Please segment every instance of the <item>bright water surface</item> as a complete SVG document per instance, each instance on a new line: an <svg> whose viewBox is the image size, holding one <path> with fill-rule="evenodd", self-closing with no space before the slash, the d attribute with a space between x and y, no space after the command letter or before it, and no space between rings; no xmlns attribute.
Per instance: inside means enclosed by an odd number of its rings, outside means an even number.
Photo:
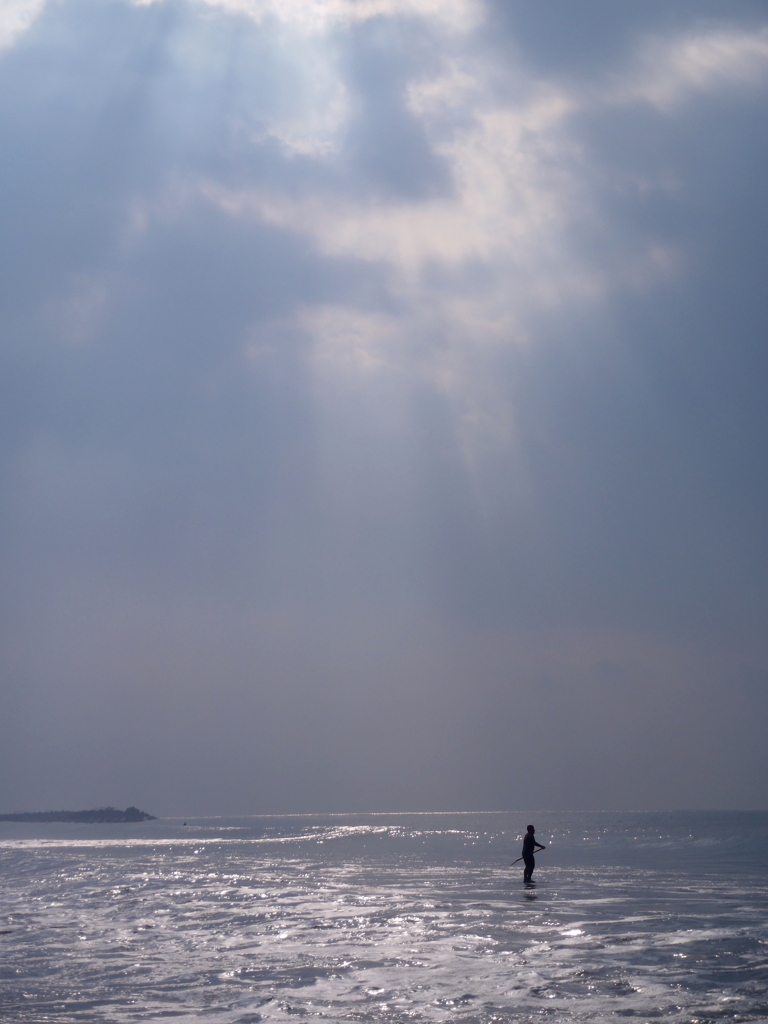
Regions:
<svg viewBox="0 0 768 1024"><path fill-rule="evenodd" d="M768 813L342 815L146 822L138 825L0 824L0 1020L16 1022L206 1021L212 1024L254 1024L259 1021L417 1022L458 1021L749 1021L768 1017ZM537 857L536 888L522 885L522 865L510 867L529 819L549 849Z"/></svg>

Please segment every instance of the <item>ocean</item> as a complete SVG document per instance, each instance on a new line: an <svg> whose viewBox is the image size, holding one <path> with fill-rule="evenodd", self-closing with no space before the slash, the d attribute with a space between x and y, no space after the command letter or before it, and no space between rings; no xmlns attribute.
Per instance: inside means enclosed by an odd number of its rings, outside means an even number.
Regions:
<svg viewBox="0 0 768 1024"><path fill-rule="evenodd" d="M136 825L0 824L0 1020L14 1022L204 1021L213 1024L330 1021L346 1022L665 1021L671 1022L750 1021L768 1018L768 813L569 813L509 813L320 815L148 821ZM512 865L529 821L548 848L537 856L534 888L522 885L522 864Z"/></svg>

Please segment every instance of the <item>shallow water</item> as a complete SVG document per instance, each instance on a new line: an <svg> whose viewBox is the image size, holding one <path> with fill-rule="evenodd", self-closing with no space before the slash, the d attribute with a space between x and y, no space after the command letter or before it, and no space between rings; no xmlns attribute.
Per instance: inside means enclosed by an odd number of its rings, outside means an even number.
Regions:
<svg viewBox="0 0 768 1024"><path fill-rule="evenodd" d="M314 816L148 822L136 825L0 825L3 886L0 908L0 1018L10 1021L204 1021L246 1024L261 1021L603 1021L607 1020L740 1021L768 1018L768 814L541 814ZM510 867L528 819L549 848L537 857L536 887L523 887L521 865Z"/></svg>

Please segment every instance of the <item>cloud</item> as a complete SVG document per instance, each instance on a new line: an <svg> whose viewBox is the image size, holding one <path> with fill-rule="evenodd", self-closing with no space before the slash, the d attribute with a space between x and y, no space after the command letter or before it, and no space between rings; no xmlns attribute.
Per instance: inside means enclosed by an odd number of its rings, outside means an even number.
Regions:
<svg viewBox="0 0 768 1024"><path fill-rule="evenodd" d="M454 31L465 31L475 23L479 16L480 4L475 0L201 0L206 4L231 14L243 14L258 23L269 17L305 32L325 31L336 26L348 26L379 18L412 17L434 21ZM144 6L163 2L163 0L133 0L137 5Z"/></svg>
<svg viewBox="0 0 768 1024"><path fill-rule="evenodd" d="M574 232L602 218L591 181L595 168L580 144L571 119L584 109L584 100L563 90L535 85L530 96L500 106L490 83L504 72L498 68L461 67L453 61L431 78L418 77L406 83L403 117L413 117L446 169L448 186L428 196L383 196L378 189L345 191L333 180L306 195L260 185L236 188L210 179L184 183L189 202L202 198L232 218L267 225L308 240L322 257L360 260L386 275L387 288L400 307L397 316L388 315L385 330L380 315L326 308L297 314L303 328L310 331L324 363L335 353L349 372L351 351L356 365L367 374L375 367L424 377L455 401L464 450L468 453L475 442L510 436L511 411L495 390L488 369L494 353L531 345L537 316L577 300L596 306L615 290L644 291L674 273L680 257L666 240L655 237L625 246L607 263L591 252L581 253ZM352 350L342 339L354 338Z"/></svg>
<svg viewBox="0 0 768 1024"><path fill-rule="evenodd" d="M0 10L0 52L14 45L17 41L32 25L41 13L45 5L46 0L3 0Z"/></svg>
<svg viewBox="0 0 768 1024"><path fill-rule="evenodd" d="M652 38L645 41L639 52L637 70L619 78L612 93L612 102L620 103L645 102L668 114L698 94L710 94L737 89L764 88L768 80L768 28L746 31L725 27L684 35L676 39Z"/></svg>
<svg viewBox="0 0 768 1024"><path fill-rule="evenodd" d="M766 423L764 133L761 125L765 30L737 12L703 27L697 5L676 5L673 29L653 5L612 6L615 33L590 32L589 62L578 45L538 20L526 35L512 17L533 17L531 5L436 3L137 3L63 0L42 9L33 34L0 59L1 178L0 523L3 792L11 806L123 801L162 811L509 805L509 777L543 746L551 755L525 789L531 801L549 805L759 804L766 796L764 767L738 779L737 758L762 765L761 687L730 683L766 675ZM546 709L535 734L520 724L527 708ZM604 7L584 5L599 31Z"/></svg>

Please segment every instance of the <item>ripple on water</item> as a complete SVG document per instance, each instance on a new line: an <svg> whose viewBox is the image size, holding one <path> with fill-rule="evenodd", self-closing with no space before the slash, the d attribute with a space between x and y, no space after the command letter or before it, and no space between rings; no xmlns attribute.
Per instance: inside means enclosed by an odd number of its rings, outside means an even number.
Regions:
<svg viewBox="0 0 768 1024"><path fill-rule="evenodd" d="M539 866L540 884L525 891L506 854L516 836L472 826L443 828L374 822L279 824L280 835L251 837L243 826L223 826L220 835L89 840L5 839L0 847L5 879L0 936L0 1016L10 1021L79 1021L204 1020L224 1024L321 1019L336 1021L492 1021L545 1019L600 1022L623 1017L677 1021L742 1021L768 1016L766 879L753 875L749 884L724 887L722 874L685 867L663 875L641 864L602 865L555 862ZM498 857L470 852L473 841L490 836L504 852ZM421 855L413 854L413 842L425 845Z"/></svg>

